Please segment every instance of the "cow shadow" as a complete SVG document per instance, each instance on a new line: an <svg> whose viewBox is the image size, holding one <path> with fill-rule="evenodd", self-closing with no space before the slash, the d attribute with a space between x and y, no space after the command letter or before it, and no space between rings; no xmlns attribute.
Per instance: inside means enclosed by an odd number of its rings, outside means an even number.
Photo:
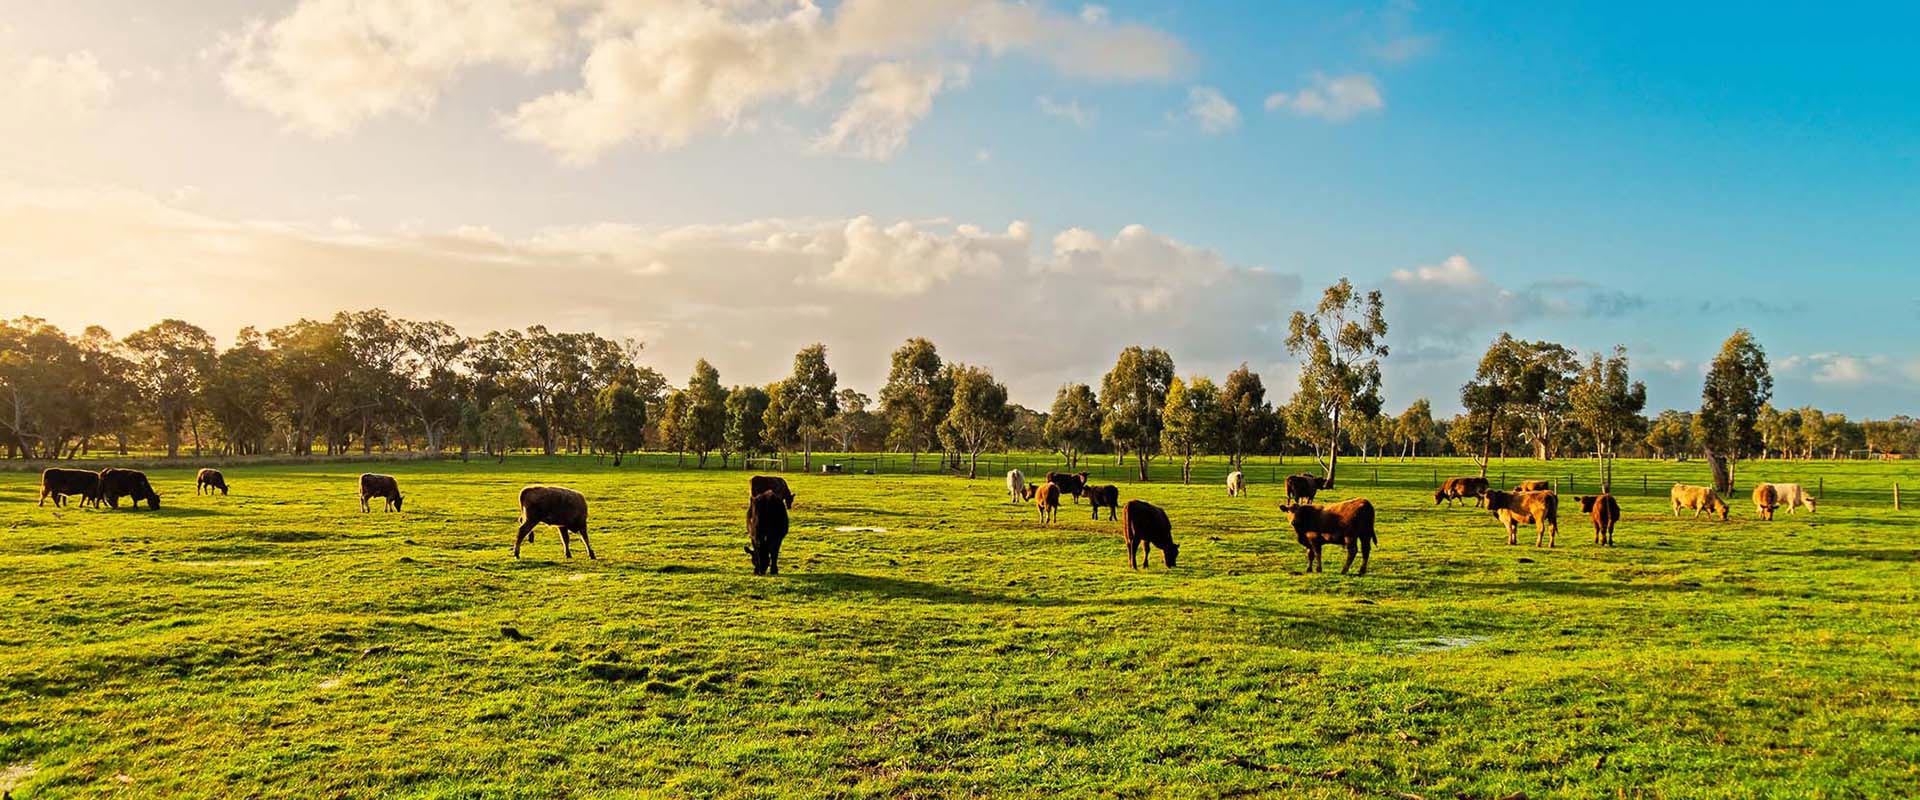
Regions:
<svg viewBox="0 0 1920 800"><path fill-rule="evenodd" d="M1920 562L1920 549L1878 548L1844 549L1823 548L1796 552L1784 551L1766 551L1764 555L1786 557L1811 556L1833 558L1847 558L1872 561L1903 562Z"/></svg>
<svg viewBox="0 0 1920 800"><path fill-rule="evenodd" d="M900 578L837 572L792 572L778 576L804 595L867 594L896 599L919 600L938 604L1025 606L1050 606L1065 605L1064 601L1039 597L1025 597L972 589L954 585Z"/></svg>

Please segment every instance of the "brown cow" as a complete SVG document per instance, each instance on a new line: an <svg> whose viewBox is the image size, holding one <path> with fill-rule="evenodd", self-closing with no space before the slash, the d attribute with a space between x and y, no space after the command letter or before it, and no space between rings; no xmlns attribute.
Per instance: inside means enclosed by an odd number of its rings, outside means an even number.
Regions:
<svg viewBox="0 0 1920 800"><path fill-rule="evenodd" d="M1621 515L1619 506L1612 494L1602 494L1597 496L1583 495L1576 498L1580 504L1583 512L1589 516L1595 529L1595 543L1613 546L1613 530Z"/></svg>
<svg viewBox="0 0 1920 800"><path fill-rule="evenodd" d="M1439 489L1435 491L1434 498L1436 505L1444 500L1451 508L1454 500L1472 497L1477 508L1484 504L1483 494L1491 487L1485 477L1453 477L1444 481Z"/></svg>
<svg viewBox="0 0 1920 800"><path fill-rule="evenodd" d="M92 504L97 506L101 499L100 474L94 471L53 467L42 472L42 491L39 503L42 507L50 495L56 507L65 506L67 495L80 495L82 506Z"/></svg>
<svg viewBox="0 0 1920 800"><path fill-rule="evenodd" d="M1365 498L1356 498L1323 507L1302 503L1283 505L1282 510L1286 514L1300 544L1307 550L1307 572L1324 572L1322 547L1327 544L1343 546L1348 553L1342 574L1350 571L1357 551L1361 559L1360 575L1364 575L1370 561L1371 548L1377 540L1374 507Z"/></svg>
<svg viewBox="0 0 1920 800"><path fill-rule="evenodd" d="M384 498L385 508L389 512L402 510L403 499L394 477L387 475L368 473L362 473L359 478L360 504L363 512L370 512L369 499L376 497Z"/></svg>
<svg viewBox="0 0 1920 800"><path fill-rule="evenodd" d="M1043 524L1051 524L1057 517L1061 492L1058 485L1049 482L1045 483L1029 484L1026 489L1027 499L1034 501L1039 513L1040 519Z"/></svg>
<svg viewBox="0 0 1920 800"><path fill-rule="evenodd" d="M1755 485L1752 495L1752 499L1760 519L1768 521L1773 520L1775 510L1780 504L1778 492L1775 486L1769 483L1760 483Z"/></svg>
<svg viewBox="0 0 1920 800"><path fill-rule="evenodd" d="M1711 488L1681 484L1675 484L1670 491L1670 500L1673 513L1677 518L1683 508L1695 510L1694 519L1698 519L1702 512L1717 514L1723 522L1729 517L1729 507Z"/></svg>
<svg viewBox="0 0 1920 800"><path fill-rule="evenodd" d="M1493 490L1486 493L1486 506L1503 525L1509 534L1509 545L1517 545L1517 528L1523 524L1533 525L1537 527L1536 547L1544 545L1552 547L1557 545L1557 495L1549 491L1537 491L1512 493Z"/></svg>
<svg viewBox="0 0 1920 800"><path fill-rule="evenodd" d="M147 476L141 471L115 468L110 468L100 472L100 495L109 507L117 509L119 497L131 497L135 510L142 501L148 502L149 509L158 509L160 505L159 495L154 491Z"/></svg>
<svg viewBox="0 0 1920 800"><path fill-rule="evenodd" d="M1086 472L1075 473L1049 472L1046 476L1046 481L1059 487L1061 495L1069 497L1077 504L1082 491L1090 478L1090 473Z"/></svg>
<svg viewBox="0 0 1920 800"><path fill-rule="evenodd" d="M1552 491L1552 483L1548 480L1525 480L1516 485L1514 492Z"/></svg>
<svg viewBox="0 0 1920 800"><path fill-rule="evenodd" d="M1131 500L1125 506L1123 514L1123 534L1128 547L1130 568L1139 569L1143 563L1150 568L1151 549L1157 547L1162 550L1165 567L1175 568L1179 546L1172 541L1170 520L1164 510L1140 500ZM1136 563L1136 552L1141 549L1141 559Z"/></svg>
<svg viewBox="0 0 1920 800"><path fill-rule="evenodd" d="M1332 488L1331 483L1323 477L1307 474L1297 474L1286 477L1284 484L1288 502L1311 502L1319 491Z"/></svg>
<svg viewBox="0 0 1920 800"><path fill-rule="evenodd" d="M228 488L223 475L219 470L211 468L201 468L196 475L196 494L200 494L203 490L207 494L211 494L214 489L218 489L223 496L228 495Z"/></svg>
<svg viewBox="0 0 1920 800"><path fill-rule="evenodd" d="M774 491L768 490L750 500L748 515L748 530L751 544L744 549L751 558L755 575L777 575L779 555L782 543L789 530L789 514L783 498Z"/></svg>
<svg viewBox="0 0 1920 800"><path fill-rule="evenodd" d="M1118 512L1119 504L1119 489L1114 485L1096 486L1089 485L1082 488L1082 495L1089 500L1092 513L1090 519L1098 519L1098 511L1103 507L1109 509L1109 520L1114 520Z"/></svg>
<svg viewBox="0 0 1920 800"><path fill-rule="evenodd" d="M766 492L771 491L781 498L786 508L791 509L794 504L795 496L788 487L787 483L783 478L776 476L752 476L750 480L750 499Z"/></svg>
<svg viewBox="0 0 1920 800"><path fill-rule="evenodd" d="M578 533L587 549L590 559L597 559L587 534L588 506L583 494L569 488L550 486L529 486L522 489L519 498L523 516L514 547L514 558L519 559L522 542L531 540L532 531L538 524L552 524L560 529L565 557L572 558L569 533Z"/></svg>

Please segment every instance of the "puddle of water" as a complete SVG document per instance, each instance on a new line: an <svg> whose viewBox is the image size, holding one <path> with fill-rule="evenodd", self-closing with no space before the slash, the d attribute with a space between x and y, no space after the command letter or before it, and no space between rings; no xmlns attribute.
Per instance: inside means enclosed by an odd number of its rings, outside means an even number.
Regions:
<svg viewBox="0 0 1920 800"><path fill-rule="evenodd" d="M887 532L887 528L879 527L845 526L833 528L838 532Z"/></svg>
<svg viewBox="0 0 1920 800"><path fill-rule="evenodd" d="M1450 652L1486 642L1489 637L1481 636L1461 636L1459 637L1434 637L1400 640L1394 644L1394 649L1404 652L1417 653Z"/></svg>

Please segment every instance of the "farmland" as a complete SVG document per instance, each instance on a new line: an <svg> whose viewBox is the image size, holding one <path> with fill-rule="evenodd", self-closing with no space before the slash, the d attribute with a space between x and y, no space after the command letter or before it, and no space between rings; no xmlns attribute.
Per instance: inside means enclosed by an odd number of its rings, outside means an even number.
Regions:
<svg viewBox="0 0 1920 800"><path fill-rule="evenodd" d="M1182 549L1179 568L1129 572L1117 526L1068 503L1051 529L1008 500L1000 476L791 475L798 501L778 578L755 578L742 551L745 472L676 468L656 454L617 470L585 456L386 465L408 495L405 513L359 513L352 464L229 467L230 497L195 497L190 469L149 470L165 502L158 512L37 508L37 475L0 472L0 614L0 779L15 795L542 797L567 796L1171 796L1882 797L1912 794L1920 769L1920 535L1914 510L1892 510L1891 485L1920 486L1920 467L1900 463L1747 461L1738 481L1791 480L1825 488L1820 510L1759 523L1741 492L1730 522L1671 518L1664 491L1674 480L1707 483L1704 465L1621 461L1615 478L1625 511L1614 549L1599 548L1569 499L1556 549L1514 548L1484 511L1433 506L1430 477L1471 473L1466 461L1343 461L1334 499L1366 495L1379 507L1380 539L1368 576L1306 575L1271 479L1303 464L1249 467L1252 497L1226 499L1218 460L1203 463L1188 487L1162 462L1152 483L1121 482L1131 467L1100 466L1123 494L1167 507ZM520 562L510 559L517 488L536 481L574 486L591 500L597 561L562 558L555 529L541 528ZM1592 491L1593 463L1506 461L1492 476L1557 478L1567 494Z"/></svg>

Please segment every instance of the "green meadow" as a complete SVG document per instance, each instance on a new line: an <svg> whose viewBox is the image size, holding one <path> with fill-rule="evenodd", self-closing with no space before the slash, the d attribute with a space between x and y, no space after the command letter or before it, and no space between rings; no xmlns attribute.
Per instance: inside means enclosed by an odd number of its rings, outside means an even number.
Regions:
<svg viewBox="0 0 1920 800"><path fill-rule="evenodd" d="M408 496L404 513L359 512L352 464L229 467L230 496L196 497L189 469L149 470L164 501L159 512L37 507L37 474L0 472L0 785L18 799L49 797L1167 797L1886 798L1920 793L1920 514L1892 509L1892 484L1920 490L1920 466L1897 463L1746 462L1737 477L1825 487L1821 509L1760 523L1741 491L1729 522L1670 516L1666 486L1707 482L1705 465L1622 461L1615 482L1625 510L1613 548L1600 548L1569 498L1556 548L1512 547L1485 511L1433 505L1431 477L1472 473L1465 461L1344 461L1334 499L1365 495L1378 507L1380 536L1369 574L1303 574L1304 556L1277 510L1276 476L1304 466L1251 466L1252 497L1227 499L1218 460L1202 463L1188 486L1162 461L1151 484L1120 480L1122 496L1166 506L1182 549L1178 568L1129 571L1118 525L1069 503L1051 528L1008 500L997 460L980 480L932 475L788 475L798 498L778 577L755 578L743 547L747 472L676 468L655 455L618 470L591 457L385 464ZM532 482L574 486L590 498L596 560L563 558L556 529L542 527L520 561L511 558L517 489ZM1592 490L1593 462L1505 462L1492 477L1561 479L1566 494ZM1097 459L1109 481L1125 473Z"/></svg>

